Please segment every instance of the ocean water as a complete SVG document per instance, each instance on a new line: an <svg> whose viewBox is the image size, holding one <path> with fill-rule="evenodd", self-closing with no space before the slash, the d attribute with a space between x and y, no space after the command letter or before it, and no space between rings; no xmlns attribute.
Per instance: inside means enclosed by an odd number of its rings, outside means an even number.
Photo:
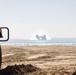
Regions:
<svg viewBox="0 0 76 75"><path fill-rule="evenodd" d="M17 46L39 46L52 45L57 45L70 46L76 46L76 38L54 38L50 40L33 40L19 39L10 39L9 41L5 42L0 42L0 45L4 45Z"/></svg>

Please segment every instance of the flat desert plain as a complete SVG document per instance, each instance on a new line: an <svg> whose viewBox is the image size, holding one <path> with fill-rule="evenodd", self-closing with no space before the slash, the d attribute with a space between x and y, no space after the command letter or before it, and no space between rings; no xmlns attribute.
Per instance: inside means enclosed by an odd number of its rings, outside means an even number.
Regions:
<svg viewBox="0 0 76 75"><path fill-rule="evenodd" d="M36 73L33 75L72 75L72 73L76 71L76 46L2 46L2 69L9 65L13 65L18 64L16 65L25 64L25 65L29 64L33 65L43 70L44 73L45 71L45 74L36 74ZM32 75L34 74L30 74L28 75Z"/></svg>

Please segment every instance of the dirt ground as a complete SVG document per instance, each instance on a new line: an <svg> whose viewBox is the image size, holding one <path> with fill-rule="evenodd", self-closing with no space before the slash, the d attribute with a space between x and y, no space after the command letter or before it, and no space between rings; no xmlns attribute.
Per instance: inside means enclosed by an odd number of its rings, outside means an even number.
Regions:
<svg viewBox="0 0 76 75"><path fill-rule="evenodd" d="M76 70L76 46L2 46L2 59L3 57L2 64L2 69L6 68L9 64L9 66L14 65L16 64L17 65L26 64L24 65L30 64L36 67L41 69L39 72L39 70L35 72L30 74L31 73L25 74L28 75L76 75L76 73L74 74L73 74Z"/></svg>

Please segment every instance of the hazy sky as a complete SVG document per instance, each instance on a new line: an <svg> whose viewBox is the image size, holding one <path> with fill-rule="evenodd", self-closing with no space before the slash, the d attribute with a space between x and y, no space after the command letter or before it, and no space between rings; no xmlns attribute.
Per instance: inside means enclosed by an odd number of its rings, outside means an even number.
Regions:
<svg viewBox="0 0 76 75"><path fill-rule="evenodd" d="M42 35L40 34L45 34L50 38L64 37L67 38L69 37L76 38L76 0L0 0L0 26L7 26L10 30L10 38L19 38L28 39L35 38L33 37L37 34Z"/></svg>

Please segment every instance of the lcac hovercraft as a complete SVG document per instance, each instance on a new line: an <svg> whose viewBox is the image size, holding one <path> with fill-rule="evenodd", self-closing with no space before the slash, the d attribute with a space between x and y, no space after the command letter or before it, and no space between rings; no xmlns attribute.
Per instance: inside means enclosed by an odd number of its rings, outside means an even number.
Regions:
<svg viewBox="0 0 76 75"><path fill-rule="evenodd" d="M9 29L6 27L0 27L0 42L5 42L9 40ZM1 43L0 45L0 68L1 70L2 60L2 54ZM7 34L6 32L7 35L7 37L8 38L4 39L3 30L7 30Z"/></svg>

